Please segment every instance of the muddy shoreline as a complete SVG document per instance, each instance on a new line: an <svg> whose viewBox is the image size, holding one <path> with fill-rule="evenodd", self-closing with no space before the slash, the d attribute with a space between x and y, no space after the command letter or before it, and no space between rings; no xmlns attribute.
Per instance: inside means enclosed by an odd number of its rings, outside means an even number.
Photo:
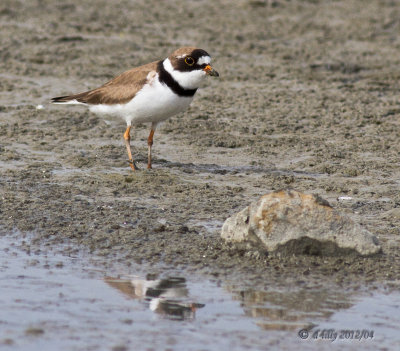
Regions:
<svg viewBox="0 0 400 351"><path fill-rule="evenodd" d="M144 262L159 272L176 271L186 274L197 272L221 279L240 280L256 287L302 285L312 289L328 282L350 290L379 287L397 288L400 282L399 227L400 223L399 164L399 82L400 40L398 36L400 8L394 2L354 1L317 1L265 1L211 2L174 2L153 7L149 1L119 2L119 6L101 1L102 12L85 2L71 1L63 5L47 1L41 5L21 3L17 9L9 0L0 6L0 19L2 23L0 127L1 216L0 229L3 234L16 231L34 234L26 249L55 248L67 242L72 253L82 247L104 257L104 264ZM164 56L175 48L187 44L200 45L213 55L216 69L222 74L220 80L208 80L188 111L165 122L155 134L153 171L144 170L148 126L137 127L132 143L141 171L132 174L127 164L122 138L123 121L102 119L79 107L48 105L51 97L95 87L123 70ZM267 192L289 187L300 191L318 194L376 235L381 243L384 254L370 258L272 257L237 250L221 241L219 235L223 220ZM337 199L344 195L350 198L346 202Z"/></svg>

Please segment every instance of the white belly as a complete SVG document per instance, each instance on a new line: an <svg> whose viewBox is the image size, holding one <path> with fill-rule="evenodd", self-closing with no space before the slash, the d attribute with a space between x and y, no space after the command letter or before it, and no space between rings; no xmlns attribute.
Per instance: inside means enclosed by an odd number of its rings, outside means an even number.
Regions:
<svg viewBox="0 0 400 351"><path fill-rule="evenodd" d="M91 106L90 110L95 113L112 115L116 115L126 120L127 124L134 124L148 122L160 122L170 117L187 109L194 97L181 97L172 92L166 85L162 84L156 79L149 84L144 86L131 101L125 104L105 105L99 105Z"/></svg>

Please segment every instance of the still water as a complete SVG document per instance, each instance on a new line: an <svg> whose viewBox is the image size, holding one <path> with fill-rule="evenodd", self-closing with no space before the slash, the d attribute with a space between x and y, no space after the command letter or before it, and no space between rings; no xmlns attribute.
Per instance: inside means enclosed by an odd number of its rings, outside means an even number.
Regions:
<svg viewBox="0 0 400 351"><path fill-rule="evenodd" d="M337 290L273 289L261 291L238 282L208 280L201 276L160 276L150 273L151 268L144 265L123 268L119 271L99 269L94 257L82 254L77 257L70 257L45 251L29 252L21 249L22 240L15 236L2 236L0 240L0 350L111 350L115 351L134 350L318 350L400 350L400 294L380 292L352 294Z"/></svg>

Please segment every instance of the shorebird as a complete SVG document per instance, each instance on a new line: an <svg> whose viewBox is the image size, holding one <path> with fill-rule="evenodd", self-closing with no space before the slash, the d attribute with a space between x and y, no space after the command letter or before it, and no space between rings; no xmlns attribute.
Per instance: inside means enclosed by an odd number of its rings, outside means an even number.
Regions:
<svg viewBox="0 0 400 351"><path fill-rule="evenodd" d="M132 125L149 122L152 126L147 140L148 146L148 157L147 168L152 168L152 149L154 133L158 124L174 115L187 109L192 101L197 90L206 76L219 77L218 72L212 68L210 55L204 50L193 47L183 47L178 49L165 59L149 63L129 70L119 75L98 88L81 93L52 98L52 102L58 104L79 104L88 106L91 111L98 114L113 115L121 117L126 121L127 127L123 135L128 155L130 168L134 171L138 169L132 155L130 144L130 134Z"/></svg>

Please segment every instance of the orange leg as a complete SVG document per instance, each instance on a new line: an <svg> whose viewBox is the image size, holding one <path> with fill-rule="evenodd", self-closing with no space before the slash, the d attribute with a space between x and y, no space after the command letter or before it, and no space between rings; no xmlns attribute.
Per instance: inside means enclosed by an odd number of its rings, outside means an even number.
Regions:
<svg viewBox="0 0 400 351"><path fill-rule="evenodd" d="M127 128L123 136L125 141L126 146L129 159L129 164L131 168L133 171L138 170L138 167L136 165L134 159L133 161L130 145L130 132L131 126L127 126Z"/></svg>
<svg viewBox="0 0 400 351"><path fill-rule="evenodd" d="M148 137L148 161L147 168L150 169L152 168L152 155L151 151L153 143L153 138L155 130L155 128L153 124L150 133Z"/></svg>

